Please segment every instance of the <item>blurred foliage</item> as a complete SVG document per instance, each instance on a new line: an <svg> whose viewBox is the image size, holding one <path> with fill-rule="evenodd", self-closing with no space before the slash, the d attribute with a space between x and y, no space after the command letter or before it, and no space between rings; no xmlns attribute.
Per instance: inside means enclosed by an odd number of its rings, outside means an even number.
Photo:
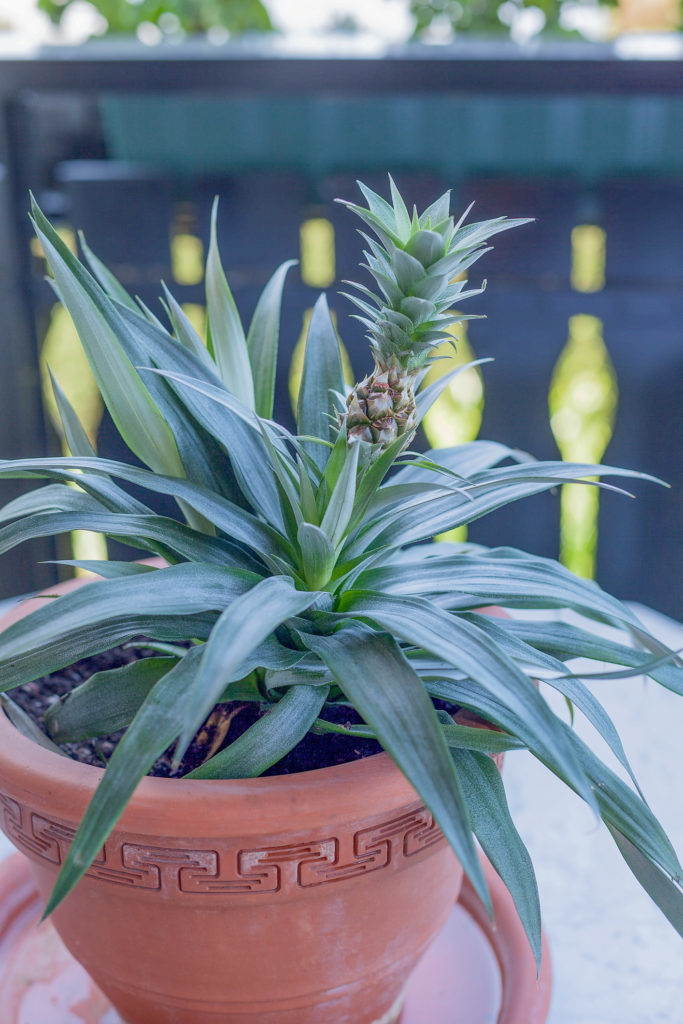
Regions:
<svg viewBox="0 0 683 1024"><path fill-rule="evenodd" d="M440 34L470 32L486 35L497 34L508 34L523 11L538 11L539 29L546 33L577 37L577 32L563 27L560 20L563 7L578 4L583 0L568 0L567 4L559 0L410 0L410 9L415 18L414 38L428 37L436 29ZM616 7L617 0L588 0L587 7Z"/></svg>
<svg viewBox="0 0 683 1024"><path fill-rule="evenodd" d="M233 36L249 31L271 31L272 25L267 11L260 0L137 0L87 0L90 4L107 22L106 34L135 34L139 26L146 23L155 25L165 34L190 34L203 33L216 28L226 29ZM59 24L66 11L75 4L82 6L84 0L39 0L39 8L47 13L53 23Z"/></svg>

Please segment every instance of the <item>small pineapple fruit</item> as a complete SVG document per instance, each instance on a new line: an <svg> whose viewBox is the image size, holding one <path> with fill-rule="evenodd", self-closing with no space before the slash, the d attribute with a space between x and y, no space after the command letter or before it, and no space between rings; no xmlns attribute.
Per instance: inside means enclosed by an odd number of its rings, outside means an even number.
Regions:
<svg viewBox="0 0 683 1024"><path fill-rule="evenodd" d="M480 288L465 290L464 272L489 249L483 243L495 233L527 222L503 217L463 226L469 207L456 225L449 213L450 191L443 195L420 215L413 206L412 218L391 177L391 204L359 182L368 208L342 201L372 229L379 242L360 231L370 250L363 252L367 262L361 265L372 274L380 295L357 283L350 282L362 295L346 295L364 314L355 316L366 326L375 364L374 371L354 387L347 400L345 416L349 441L362 440L385 447L401 436L414 434L418 421L414 392L428 365L432 351L444 341L454 341L449 329L454 323L473 318L453 311L453 305L484 291L485 281Z"/></svg>
<svg viewBox="0 0 683 1024"><path fill-rule="evenodd" d="M388 365L375 355L375 371L354 387L347 400L346 421L348 437L387 446L399 436L413 432L417 424L414 390L417 370L407 372L395 358L389 357Z"/></svg>

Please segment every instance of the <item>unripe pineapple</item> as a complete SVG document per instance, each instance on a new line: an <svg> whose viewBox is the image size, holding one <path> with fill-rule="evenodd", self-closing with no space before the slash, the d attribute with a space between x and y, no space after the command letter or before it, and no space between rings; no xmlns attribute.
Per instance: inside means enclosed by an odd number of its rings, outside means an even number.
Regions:
<svg viewBox="0 0 683 1024"><path fill-rule="evenodd" d="M363 184L358 184L368 204L368 209L345 202L375 233L379 242L360 232L369 245L364 266L372 274L380 295L359 284L352 284L363 296L346 295L364 314L356 317L366 326L376 369L355 387L348 398L345 417L348 437L386 446L403 434L410 436L418 425L414 393L435 348L446 340L454 340L448 330L455 322L473 318L453 312L453 304L484 291L485 281L480 288L465 290L464 272L489 249L483 243L493 234L526 222L503 218L462 226L469 208L456 225L449 213L449 191L419 215L415 206L411 217L391 177L391 205Z"/></svg>
<svg viewBox="0 0 683 1024"><path fill-rule="evenodd" d="M417 424L414 394L414 388L417 371L407 372L394 357L390 357L389 366L383 365L375 355L375 371L354 387L347 400L346 422L348 437L387 446L399 436L413 431Z"/></svg>

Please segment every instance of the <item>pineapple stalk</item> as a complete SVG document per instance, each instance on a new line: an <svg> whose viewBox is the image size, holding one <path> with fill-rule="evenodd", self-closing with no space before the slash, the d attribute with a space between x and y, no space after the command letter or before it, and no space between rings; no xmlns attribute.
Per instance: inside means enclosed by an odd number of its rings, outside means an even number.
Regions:
<svg viewBox="0 0 683 1024"><path fill-rule="evenodd" d="M344 414L349 442L360 440L386 447L400 436L413 437L418 421L414 394L435 348L445 341L453 341L451 329L455 323L474 318L454 311L453 305L484 291L485 282L478 288L466 290L465 271L488 250L484 242L495 233L527 222L504 217L463 226L468 209L457 224L449 212L450 191L446 193L419 215L415 206L411 217L391 177L391 205L363 184L358 184L368 204L367 208L340 200L361 218L375 233L377 240L360 231L370 249L363 252L367 263L361 264L372 276L378 291L350 282L360 295L346 295L362 312L354 316L366 326L375 366L373 372L355 386L348 397Z"/></svg>

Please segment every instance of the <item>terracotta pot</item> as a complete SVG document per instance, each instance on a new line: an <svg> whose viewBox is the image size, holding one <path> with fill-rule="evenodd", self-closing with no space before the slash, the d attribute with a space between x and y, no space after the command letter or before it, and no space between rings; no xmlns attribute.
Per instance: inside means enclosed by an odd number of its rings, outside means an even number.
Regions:
<svg viewBox="0 0 683 1024"><path fill-rule="evenodd" d="M413 789L385 753L352 763L294 775L262 779L217 781L144 779L93 866L52 917L63 940L129 1024L389 1024L399 1016L402 993L411 970L446 921L462 882L462 869ZM0 825L15 845L28 857L41 895L47 898L81 817L102 775L102 770L58 756L24 737L0 714ZM0 623L0 629L35 604L28 601Z"/></svg>

